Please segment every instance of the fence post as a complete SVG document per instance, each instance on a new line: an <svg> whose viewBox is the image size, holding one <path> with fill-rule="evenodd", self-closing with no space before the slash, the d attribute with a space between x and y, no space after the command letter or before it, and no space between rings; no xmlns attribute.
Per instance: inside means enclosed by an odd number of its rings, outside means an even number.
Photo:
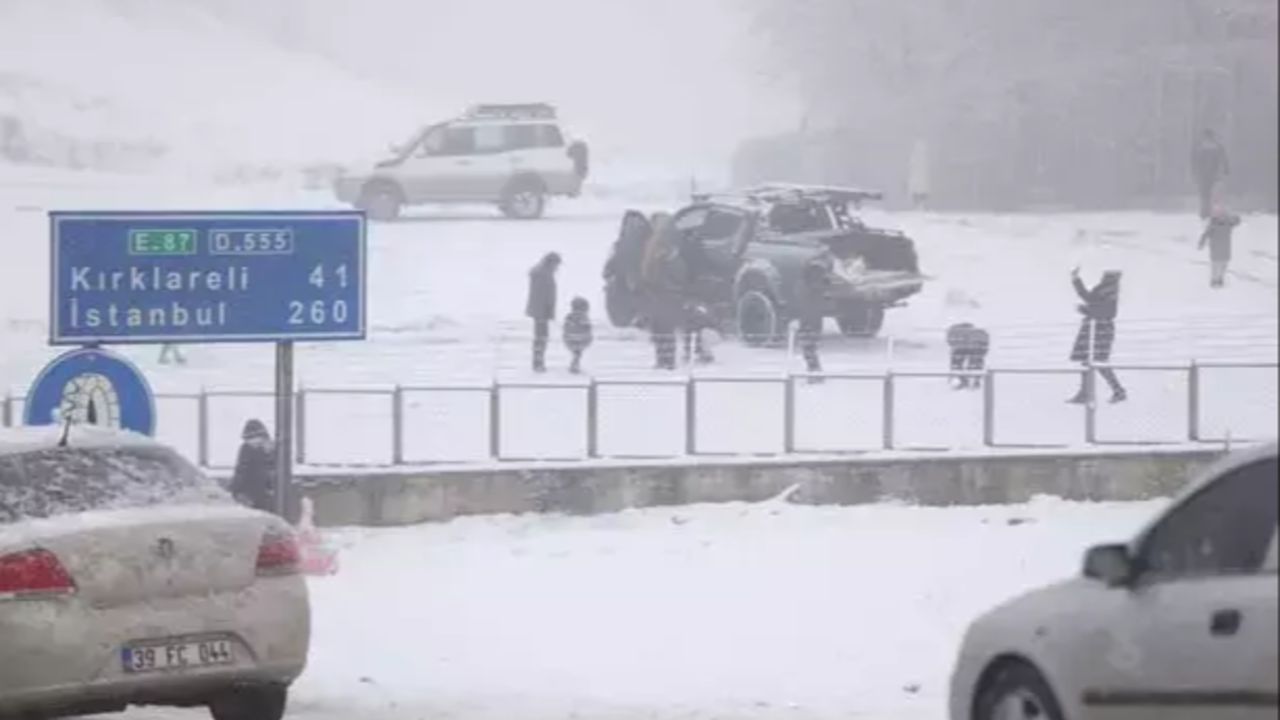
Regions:
<svg viewBox="0 0 1280 720"><path fill-rule="evenodd" d="M501 416L500 383L495 379L494 383L490 392L490 436L489 441L491 457L495 460L501 460Z"/></svg>
<svg viewBox="0 0 1280 720"><path fill-rule="evenodd" d="M894 408L895 404L894 393L894 375L892 371L887 371L884 377L882 432L883 436L882 445L885 450L892 450L894 446Z"/></svg>
<svg viewBox="0 0 1280 720"><path fill-rule="evenodd" d="M209 446L209 402L207 390L202 387L197 399L197 442L198 462L201 467L210 467Z"/></svg>
<svg viewBox="0 0 1280 720"><path fill-rule="evenodd" d="M994 410L995 406L995 391L994 384L995 372L988 369L985 373L983 392L983 427L984 445L991 447L995 446L995 435L996 427Z"/></svg>
<svg viewBox="0 0 1280 720"><path fill-rule="evenodd" d="M589 458L595 458L599 456L598 449L598 385L593 377L587 387L587 453Z"/></svg>
<svg viewBox="0 0 1280 720"><path fill-rule="evenodd" d="M1189 367L1188 384L1188 437L1191 442L1200 442L1201 438L1200 429L1200 368L1197 361L1193 359Z"/></svg>
<svg viewBox="0 0 1280 720"><path fill-rule="evenodd" d="M397 384L392 393L392 423L393 427L392 450L392 461L394 465L400 465L404 463L403 412L403 388Z"/></svg>
<svg viewBox="0 0 1280 720"><path fill-rule="evenodd" d="M686 392L686 455L693 456L697 454L697 404L696 377L690 376L687 381Z"/></svg>
<svg viewBox="0 0 1280 720"><path fill-rule="evenodd" d="M785 384L784 389L784 454L794 454L796 446L795 414L796 397L795 376L788 373L784 380Z"/></svg>
<svg viewBox="0 0 1280 720"><path fill-rule="evenodd" d="M1086 396L1085 409L1085 443L1092 445L1096 443L1097 418L1096 413L1097 406L1096 389L1096 380L1094 366L1089 362L1084 371L1084 384Z"/></svg>
<svg viewBox="0 0 1280 720"><path fill-rule="evenodd" d="M295 409L294 407L295 427L294 431L295 461L297 465L305 465L306 451L306 393L304 389L299 387L294 396ZM280 430L276 429L278 435Z"/></svg>

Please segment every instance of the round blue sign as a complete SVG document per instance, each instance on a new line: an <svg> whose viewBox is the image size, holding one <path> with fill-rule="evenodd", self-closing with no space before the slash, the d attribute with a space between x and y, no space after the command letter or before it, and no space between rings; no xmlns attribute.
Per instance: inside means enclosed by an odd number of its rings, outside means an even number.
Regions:
<svg viewBox="0 0 1280 720"><path fill-rule="evenodd" d="M125 429L151 436L155 428L155 406L152 391L138 368L123 357L100 349L93 348L75 350L61 355L44 368L36 380L28 396L25 411L25 424L30 425L62 424L69 419L74 423Z"/></svg>

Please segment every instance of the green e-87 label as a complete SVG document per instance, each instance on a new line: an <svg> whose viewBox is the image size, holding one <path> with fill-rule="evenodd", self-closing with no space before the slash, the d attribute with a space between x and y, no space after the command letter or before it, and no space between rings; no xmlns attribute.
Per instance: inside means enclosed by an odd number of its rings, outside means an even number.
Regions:
<svg viewBox="0 0 1280 720"><path fill-rule="evenodd" d="M193 229L135 229L128 232L128 254L133 255L156 256L181 256L197 254L198 231Z"/></svg>

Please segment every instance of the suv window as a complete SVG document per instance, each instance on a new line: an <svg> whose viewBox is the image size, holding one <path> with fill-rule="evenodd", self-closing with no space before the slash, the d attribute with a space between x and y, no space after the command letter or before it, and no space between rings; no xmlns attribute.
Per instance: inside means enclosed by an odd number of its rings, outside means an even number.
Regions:
<svg viewBox="0 0 1280 720"><path fill-rule="evenodd" d="M1144 573L1155 579L1254 572L1261 568L1275 536L1277 524L1277 459L1271 458L1244 466L1218 478L1163 518L1145 540L1140 554Z"/></svg>
<svg viewBox="0 0 1280 720"><path fill-rule="evenodd" d="M488 154L501 152L507 149L508 143L508 132L512 129L499 125L478 125L473 128L473 149L476 154Z"/></svg>
<svg viewBox="0 0 1280 720"><path fill-rule="evenodd" d="M702 240L714 243L719 242L725 242L733 238L739 231L744 221L743 217L736 213L713 209L707 216L698 233Z"/></svg>
<svg viewBox="0 0 1280 720"><path fill-rule="evenodd" d="M514 150L564 146L564 142L562 134L557 126L548 124L520 124L506 127L507 143L507 148Z"/></svg>
<svg viewBox="0 0 1280 720"><path fill-rule="evenodd" d="M475 149L475 135L471 127L461 126L438 126L425 133L418 152L419 157L432 157L468 155L473 154Z"/></svg>
<svg viewBox="0 0 1280 720"><path fill-rule="evenodd" d="M161 447L135 448L55 448L0 457L0 524L94 510L121 509L180 503L231 503L230 495L174 451Z"/></svg>

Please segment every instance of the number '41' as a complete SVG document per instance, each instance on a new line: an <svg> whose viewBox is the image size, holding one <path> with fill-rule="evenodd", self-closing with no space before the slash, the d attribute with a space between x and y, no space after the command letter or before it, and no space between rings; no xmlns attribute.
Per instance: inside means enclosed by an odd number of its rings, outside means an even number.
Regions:
<svg viewBox="0 0 1280 720"><path fill-rule="evenodd" d="M309 275L309 283L315 287L321 289L325 288L326 280L326 274L324 264L317 264ZM332 274L335 277L339 288L346 288L348 285L348 268L346 264L341 264L334 268Z"/></svg>

